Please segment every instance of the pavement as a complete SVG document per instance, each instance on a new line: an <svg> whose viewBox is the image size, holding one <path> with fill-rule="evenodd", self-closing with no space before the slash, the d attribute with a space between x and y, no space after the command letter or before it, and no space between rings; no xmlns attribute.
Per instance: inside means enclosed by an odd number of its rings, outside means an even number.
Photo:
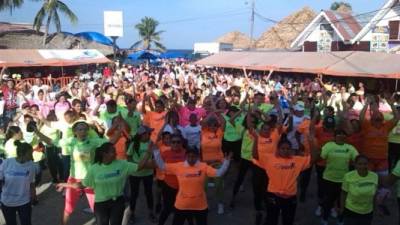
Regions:
<svg viewBox="0 0 400 225"><path fill-rule="evenodd" d="M209 216L209 225L253 225L255 213L253 206L253 201L251 185L251 172L249 171L245 180L244 191L239 193L236 199L236 204L234 209L230 210L228 206L235 176L237 172L235 168L231 168L226 177L225 188L225 214L221 215L217 215L217 203L214 201L215 197L215 188L208 188ZM60 224L64 203L62 193L56 191L54 187L50 182L51 180L47 171L45 170L42 185L38 188L39 198L39 204L33 207L32 225L56 225ZM299 203L297 209L295 225L320 225L319 218L313 214L317 206L316 195L316 186L315 175L314 172L307 195L306 203ZM87 201L84 196L79 202L75 211L72 215L69 224L74 225L95 225L93 214L82 211L88 207ZM386 202L392 214L384 217L377 215L374 216L373 225L392 225L397 224L397 213L398 211L395 198L392 197ZM141 193L137 203L136 216L135 225L149 225L153 224L148 218L148 214L143 192L143 188L141 185ZM1 214L0 216L0 225L5 224ZM171 225L172 214L166 224ZM332 218L330 225L336 224Z"/></svg>

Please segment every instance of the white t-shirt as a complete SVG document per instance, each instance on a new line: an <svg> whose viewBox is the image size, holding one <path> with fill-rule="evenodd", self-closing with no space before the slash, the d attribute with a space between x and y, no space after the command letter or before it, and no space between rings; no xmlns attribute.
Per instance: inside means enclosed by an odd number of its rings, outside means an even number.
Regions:
<svg viewBox="0 0 400 225"><path fill-rule="evenodd" d="M21 206L26 204L30 202L30 195L31 197L30 189L30 185L35 182L35 167L34 162L30 161L20 164L22 163L17 162L15 158L10 158L3 161L3 162L0 166L0 179L4 181L4 184L2 188L1 199L2 204L11 207Z"/></svg>
<svg viewBox="0 0 400 225"><path fill-rule="evenodd" d="M200 149L201 128L201 126L200 125L194 126L188 125L184 127L183 130L182 134L184 138L188 141L188 146L191 147L195 147L198 149Z"/></svg>

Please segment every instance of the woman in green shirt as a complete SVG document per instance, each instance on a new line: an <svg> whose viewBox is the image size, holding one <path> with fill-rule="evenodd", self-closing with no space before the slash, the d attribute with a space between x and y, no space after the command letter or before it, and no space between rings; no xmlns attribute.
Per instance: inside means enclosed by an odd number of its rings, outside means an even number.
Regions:
<svg viewBox="0 0 400 225"><path fill-rule="evenodd" d="M113 144L109 142L107 142L98 147L95 153L94 164L91 165L85 177L81 182L73 183L61 183L56 186L61 187L67 187L71 188L82 189L86 187L90 187L94 190L95 194L94 214L98 225L121 225L125 207L123 195L123 192L127 178L130 175L137 172L143 168L150 157L150 154L146 154L139 164L128 162L124 160L117 160L115 148Z"/></svg>
<svg viewBox="0 0 400 225"><path fill-rule="evenodd" d="M129 181L131 190L130 206L131 214L130 221L133 222L136 216L134 215L136 203L139 193L139 186L141 182L143 182L145 195L146 197L150 220L155 221L154 208L154 204L152 187L153 183L153 169L144 169L134 173L129 177ZM127 154L128 158L128 161L131 161L135 163L138 163L146 156L149 145L152 143L150 139L151 133L154 129L143 125L138 128L137 133L133 139L132 144L128 148Z"/></svg>
<svg viewBox="0 0 400 225"><path fill-rule="evenodd" d="M342 186L341 201L341 206L340 211L344 218L344 225L370 225L372 221L375 195L377 191L378 181L378 175L375 173L368 170L368 158L362 155L358 155L355 160L355 170L347 173L344 177Z"/></svg>

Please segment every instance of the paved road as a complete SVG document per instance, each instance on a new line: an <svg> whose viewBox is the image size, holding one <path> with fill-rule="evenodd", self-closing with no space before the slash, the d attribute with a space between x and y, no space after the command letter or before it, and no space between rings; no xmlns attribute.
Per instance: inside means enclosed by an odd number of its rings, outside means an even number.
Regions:
<svg viewBox="0 0 400 225"><path fill-rule="evenodd" d="M236 208L232 211L226 210L227 212L223 215L217 215L213 188L208 188L209 204L209 225L250 225L254 224L254 214L252 202L252 195L250 179L247 179L244 192L239 193L237 200ZM50 180L47 171L44 176L44 185L39 189L45 189L39 196L39 204L33 208L33 225L54 225L59 224L62 212L64 202L61 193L56 192L54 188L50 184L45 182ZM319 225L319 219L313 214L316 207L315 190L315 177L313 177L307 199L306 203L302 203L298 205L296 220L296 225ZM92 214L85 213L81 210L88 207L85 197L79 203L77 208L71 218L70 225L88 225L95 224ZM372 225L391 225L396 224L397 212L397 207L395 203L395 199L391 198L388 202L389 207L392 211L392 215L388 217L380 217L376 216ZM138 201L135 225L148 225L153 224L147 218L145 202L142 192ZM225 198L228 202L233 184L233 178L236 173L233 168L229 173L226 179L226 194ZM331 225L335 224L332 219ZM0 224L5 224L1 220ZM247 178L250 178L250 172ZM172 224L169 221L168 225Z"/></svg>

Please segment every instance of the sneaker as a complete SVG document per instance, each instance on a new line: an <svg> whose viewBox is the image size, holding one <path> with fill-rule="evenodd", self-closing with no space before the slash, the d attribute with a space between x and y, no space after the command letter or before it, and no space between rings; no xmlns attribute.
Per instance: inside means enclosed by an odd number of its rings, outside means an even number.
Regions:
<svg viewBox="0 0 400 225"><path fill-rule="evenodd" d="M91 208L84 208L82 211L89 214L93 214L93 212Z"/></svg>
<svg viewBox="0 0 400 225"><path fill-rule="evenodd" d="M262 224L263 214L261 212L257 212L256 214L255 221L255 225L261 225Z"/></svg>
<svg viewBox="0 0 400 225"><path fill-rule="evenodd" d="M217 214L220 215L224 214L224 205L222 203L218 203L218 209Z"/></svg>
<svg viewBox="0 0 400 225"><path fill-rule="evenodd" d="M322 214L322 207L320 206L319 205L315 211L315 215L318 217L320 217Z"/></svg>
<svg viewBox="0 0 400 225"><path fill-rule="evenodd" d="M243 183L241 186L240 184L240 190L239 188L240 192L244 192L245 191Z"/></svg>
<svg viewBox="0 0 400 225"><path fill-rule="evenodd" d="M330 214L331 217L333 218L337 218L338 215L336 209L334 208L332 208Z"/></svg>
<svg viewBox="0 0 400 225"><path fill-rule="evenodd" d="M328 225L328 221L324 220L321 220L321 223L319 224L324 225Z"/></svg>

